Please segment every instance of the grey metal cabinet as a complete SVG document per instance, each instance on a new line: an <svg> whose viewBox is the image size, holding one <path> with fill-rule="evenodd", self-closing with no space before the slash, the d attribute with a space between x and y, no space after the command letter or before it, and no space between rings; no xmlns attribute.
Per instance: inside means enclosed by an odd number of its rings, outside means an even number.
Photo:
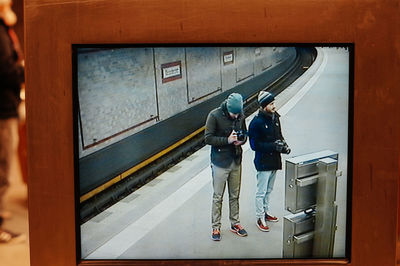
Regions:
<svg viewBox="0 0 400 266"><path fill-rule="evenodd" d="M285 193L285 208L292 213L284 217L283 248L283 258L329 258L333 256L333 250L336 226L337 206L335 202L336 196L337 178L340 172L337 171L338 163L338 153L328 150L318 152L295 157L286 160Z"/></svg>
<svg viewBox="0 0 400 266"><path fill-rule="evenodd" d="M313 248L314 233L315 221L315 214L307 214L303 212L300 213L288 215L284 217L283 255L284 258L307 258L312 256Z"/></svg>

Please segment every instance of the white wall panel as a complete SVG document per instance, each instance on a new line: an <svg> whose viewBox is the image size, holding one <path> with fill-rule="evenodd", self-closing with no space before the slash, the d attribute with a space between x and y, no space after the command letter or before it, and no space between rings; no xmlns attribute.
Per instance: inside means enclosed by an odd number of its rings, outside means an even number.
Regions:
<svg viewBox="0 0 400 266"><path fill-rule="evenodd" d="M191 48L186 48L186 59L187 77L188 85L187 90L189 103L194 103L207 96L221 92L222 88L221 79L221 69L220 65L221 60L220 53L220 48L216 47L195 47Z"/></svg>
<svg viewBox="0 0 400 266"><path fill-rule="evenodd" d="M236 48L236 64L237 72L236 81L238 82L246 79L254 75L254 61L255 55L254 48L246 47L240 47Z"/></svg>
<svg viewBox="0 0 400 266"><path fill-rule="evenodd" d="M126 48L122 49L109 49L89 52L85 52L82 48L78 54L78 85L79 103L83 142L83 147L91 147L109 140L127 131L136 131L141 129L147 123L155 123L151 121L158 116L156 101L156 91L154 79L153 52L152 48Z"/></svg>

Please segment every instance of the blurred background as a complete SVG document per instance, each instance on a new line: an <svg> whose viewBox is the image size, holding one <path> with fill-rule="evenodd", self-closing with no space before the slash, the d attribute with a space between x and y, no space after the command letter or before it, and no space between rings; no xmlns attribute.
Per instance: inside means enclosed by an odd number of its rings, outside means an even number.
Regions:
<svg viewBox="0 0 400 266"><path fill-rule="evenodd" d="M20 107L19 114L20 112L19 135L19 142L18 151L15 155L11 168L10 186L5 197L5 208L11 216L5 220L4 218L3 228L12 232L24 234L26 240L16 243L0 243L0 265L9 266L26 266L30 265L29 258L29 238L28 215L27 182L26 149L26 135L25 112L25 96L24 89L22 89L21 94L22 101ZM22 49L24 49L24 25L23 0L13 0L12 10L16 13L18 20L14 28L19 40Z"/></svg>

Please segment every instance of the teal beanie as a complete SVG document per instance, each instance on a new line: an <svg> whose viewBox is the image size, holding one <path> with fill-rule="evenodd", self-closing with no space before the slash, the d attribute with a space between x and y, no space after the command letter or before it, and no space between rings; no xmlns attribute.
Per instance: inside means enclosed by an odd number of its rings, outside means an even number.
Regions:
<svg viewBox="0 0 400 266"><path fill-rule="evenodd" d="M237 93L233 93L229 95L227 99L227 108L228 112L235 114L238 114L242 112L243 108L243 100L241 95Z"/></svg>

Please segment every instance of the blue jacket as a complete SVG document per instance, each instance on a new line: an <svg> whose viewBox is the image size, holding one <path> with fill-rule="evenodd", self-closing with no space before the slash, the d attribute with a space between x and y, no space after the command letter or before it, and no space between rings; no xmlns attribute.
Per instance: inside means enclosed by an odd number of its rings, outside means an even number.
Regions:
<svg viewBox="0 0 400 266"><path fill-rule="evenodd" d="M259 113L254 117L250 123L248 132L251 149L255 151L255 156L254 163L257 171L266 171L277 170L282 169L281 155L276 149L276 145L274 142L277 140L284 140L281 131L281 127L279 117L281 116L277 113L272 114L260 109Z"/></svg>

